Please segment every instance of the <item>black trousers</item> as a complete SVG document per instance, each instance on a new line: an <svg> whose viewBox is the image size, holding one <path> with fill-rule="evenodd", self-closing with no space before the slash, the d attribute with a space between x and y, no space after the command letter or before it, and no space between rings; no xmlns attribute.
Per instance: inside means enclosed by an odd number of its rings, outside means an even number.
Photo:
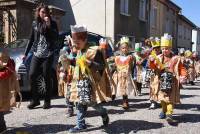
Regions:
<svg viewBox="0 0 200 134"><path fill-rule="evenodd" d="M136 82L137 89L139 93L141 93L142 85L142 83L140 83Z"/></svg>
<svg viewBox="0 0 200 134"><path fill-rule="evenodd" d="M46 102L50 102L51 98L51 83L52 71L53 55L52 56L45 58L39 58L35 56L33 56L31 61L29 75L30 86L32 95L32 99L34 102L38 102L39 100L39 93L36 81L37 81L38 77L42 72L45 82L45 87L46 91L44 95L44 101Z"/></svg>
<svg viewBox="0 0 200 134"><path fill-rule="evenodd" d="M6 128L6 126L4 118L4 112L0 112L0 132Z"/></svg>

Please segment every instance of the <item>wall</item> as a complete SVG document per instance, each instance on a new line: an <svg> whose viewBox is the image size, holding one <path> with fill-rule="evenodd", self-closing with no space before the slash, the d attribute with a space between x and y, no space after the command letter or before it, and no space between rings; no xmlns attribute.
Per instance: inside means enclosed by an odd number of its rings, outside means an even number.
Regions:
<svg viewBox="0 0 200 134"><path fill-rule="evenodd" d="M134 38L135 42L140 42L145 40L146 37L147 39L148 33L148 15L146 10L146 20L144 21L140 20L139 17L139 0L129 0L129 15L124 15L120 13L120 0L116 0L115 3L115 40L118 41L119 41L120 35L125 35ZM147 9L148 4L148 0L147 0L146 7Z"/></svg>
<svg viewBox="0 0 200 134"><path fill-rule="evenodd" d="M86 25L88 29L88 31L94 32L95 33L113 38L114 36L114 0L83 0L82 1L78 0L65 0L53 1L49 0L49 2L48 3L56 6L65 10L66 12L65 16L61 18L63 19L61 21L62 25L62 29L63 31L67 31L70 30L70 25L78 24L81 25ZM105 9L105 1L106 1L106 10ZM106 16L105 14L105 10L106 12ZM106 20L106 25L105 23Z"/></svg>
<svg viewBox="0 0 200 134"><path fill-rule="evenodd" d="M33 7L27 8L27 6L20 4L21 5L17 5L17 37L18 39L29 38L31 33L32 24L34 17Z"/></svg>
<svg viewBox="0 0 200 134"><path fill-rule="evenodd" d="M164 17L164 13L163 15L164 9L164 5L159 2L156 0L151 0L150 13L150 36L157 37L161 37L159 36L163 35L164 31L164 21L163 23ZM157 13L156 17L157 16L155 21L152 19L154 19L153 14L153 10L154 8L157 9ZM153 23L154 22L156 23Z"/></svg>
<svg viewBox="0 0 200 134"><path fill-rule="evenodd" d="M167 1L162 0L162 2L158 0L151 0L150 13L150 36L155 37L159 37L159 38L165 34L163 33L169 33L173 38L173 49L176 49L177 45L177 23L178 15L176 11L170 8L165 4L168 4ZM153 9L156 8L157 10L156 26L151 24L153 17Z"/></svg>
<svg viewBox="0 0 200 134"><path fill-rule="evenodd" d="M3 33L4 30L4 26L3 22L4 24L3 15L3 11L0 10L0 43L4 42L4 34L3 36L4 32Z"/></svg>
<svg viewBox="0 0 200 134"><path fill-rule="evenodd" d="M70 29L70 25L72 25L76 24L76 22L75 17L73 12L72 7L69 0L48 0L48 2L46 2L50 5L53 5L58 7L66 11L65 15L62 17L61 18L60 23L61 21L60 25L61 23L60 32L62 32L69 31ZM75 2L77 2L77 0L72 0Z"/></svg>
<svg viewBox="0 0 200 134"><path fill-rule="evenodd" d="M83 25L83 24L87 26L89 32L90 31L105 36L110 37L114 40L118 40L118 35L126 35L131 36L136 38L136 41L140 41L147 37L148 33L147 31L148 29L148 14L147 17L147 21L140 21L139 18L139 0L129 0L130 17L125 16L120 14L120 0L81 0L83 1L75 0L70 0L67 2L69 0L64 0L54 1L49 0L49 2L47 3L57 6L62 9L66 10L66 14L63 18L62 21L62 25L64 30L70 30L70 29L69 25L78 24ZM106 11L105 8L105 1L106 3Z"/></svg>
<svg viewBox="0 0 200 134"><path fill-rule="evenodd" d="M194 30L192 30L192 42L194 42L192 49L192 51L194 51L198 52L198 55L200 55L200 30L198 29Z"/></svg>
<svg viewBox="0 0 200 134"><path fill-rule="evenodd" d="M72 7L74 16L75 18L76 24L85 25L87 26L88 30L89 31L113 38L114 34L113 32L114 30L114 0L86 0L80 1L74 0L70 0L70 3ZM105 9L105 1L106 1L106 10ZM106 16L105 13L105 11L106 12ZM76 2L80 2L78 3Z"/></svg>
<svg viewBox="0 0 200 134"><path fill-rule="evenodd" d="M178 45L179 49L181 47L186 49L187 51L187 49L192 50L192 43L191 45L192 39L192 30L193 28L187 23L181 19L179 19L178 28Z"/></svg>
<svg viewBox="0 0 200 134"><path fill-rule="evenodd" d="M16 10L9 10L8 12L4 11L3 11L4 27L5 38L4 41L5 43L9 43L15 40L16 40L16 29L12 26L16 26L17 25L16 20ZM13 21L11 22L10 20L12 19L10 18L11 16Z"/></svg>

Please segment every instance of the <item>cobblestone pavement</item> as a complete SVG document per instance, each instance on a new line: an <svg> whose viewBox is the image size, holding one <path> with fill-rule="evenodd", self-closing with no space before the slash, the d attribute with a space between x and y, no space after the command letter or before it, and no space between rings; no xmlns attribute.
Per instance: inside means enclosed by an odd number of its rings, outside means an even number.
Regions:
<svg viewBox="0 0 200 134"><path fill-rule="evenodd" d="M171 126L164 120L160 120L158 117L160 109L152 110L148 110L149 105L148 94L148 89L143 89L143 96L134 97L130 98L130 110L124 111L121 107L121 102L120 98L113 102L107 103L105 107L109 110L110 122L109 126L106 128L101 128L102 121L97 112L90 108L89 108L86 121L89 128L83 133L97 134L106 133L114 134L127 133L152 134L200 134L200 83L196 83L196 86L185 86L181 91L181 97L182 103L181 105L177 105L175 111L174 109L175 118L177 121L177 126ZM26 107L29 102L23 102L21 109L14 109L11 113L7 114L5 118L7 122L7 125L9 128L8 134L24 134L21 132L28 132L31 134L67 134L70 127L74 126L76 121L76 116L68 118L65 116L66 110L65 102L63 98L60 99L54 99L52 102L52 108L49 110L43 110L42 106L36 109L32 110L28 110Z"/></svg>

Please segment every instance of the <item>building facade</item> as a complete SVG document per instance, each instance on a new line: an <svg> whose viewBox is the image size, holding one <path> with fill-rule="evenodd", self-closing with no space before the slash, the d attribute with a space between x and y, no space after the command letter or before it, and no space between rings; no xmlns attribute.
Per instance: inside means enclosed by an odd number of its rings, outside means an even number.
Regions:
<svg viewBox="0 0 200 134"><path fill-rule="evenodd" d="M1 26L1 31L3 34L4 40L3 38L4 43L8 43L13 41L17 39L18 37L23 38L28 38L28 37L30 34L30 30L33 19L33 13L34 3L30 1L26 1L8 0L0 0L0 9L1 13L2 13L0 22Z"/></svg>
<svg viewBox="0 0 200 134"><path fill-rule="evenodd" d="M192 43L193 45L192 36L192 31L196 26L188 19L184 16L183 15L179 15L178 20L178 32L177 45L178 49L183 48L186 50L192 50Z"/></svg>
<svg viewBox="0 0 200 134"><path fill-rule="evenodd" d="M149 5L150 10L149 19L150 17L149 22L150 20L149 27L149 36L155 37L159 37L163 36L164 33L169 33L173 38L173 49L176 50L177 46L177 38L178 28L177 30L178 22L178 17L179 13L181 10L181 8L171 1L169 0L150 0L150 5Z"/></svg>
<svg viewBox="0 0 200 134"><path fill-rule="evenodd" d="M148 35L148 3L149 5L148 0L84 0L86 1L69 0L49 1L50 4L58 6L63 9L66 9L66 13L62 20L62 25L63 29L68 30L70 30L69 25L77 24L86 25L89 31L108 37L110 37L113 41L117 42L121 36L129 36L133 43L134 42L143 41Z"/></svg>
<svg viewBox="0 0 200 134"><path fill-rule="evenodd" d="M20 39L29 38L30 36L31 29L33 20L34 20L34 11L37 5L38 4L34 1L30 0L0 0L0 42L9 43L16 40L16 39ZM58 24L60 23L59 18L60 18L64 15L65 11L54 6L50 6L51 13L53 17L56 21L57 19ZM39 2L41 1L36 1Z"/></svg>

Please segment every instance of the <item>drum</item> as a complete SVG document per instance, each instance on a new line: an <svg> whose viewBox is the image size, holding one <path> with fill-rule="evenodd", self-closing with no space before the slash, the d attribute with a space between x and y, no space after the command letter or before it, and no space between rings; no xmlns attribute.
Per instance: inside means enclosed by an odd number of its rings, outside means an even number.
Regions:
<svg viewBox="0 0 200 134"><path fill-rule="evenodd" d="M160 81L160 90L164 92L168 92L172 89L173 79L173 73L169 72L165 72L161 74Z"/></svg>
<svg viewBox="0 0 200 134"><path fill-rule="evenodd" d="M79 80L77 83L77 88L79 100L79 104L80 103L85 105L90 103L91 101L91 95L92 85L90 80L88 79L82 79L84 80Z"/></svg>

